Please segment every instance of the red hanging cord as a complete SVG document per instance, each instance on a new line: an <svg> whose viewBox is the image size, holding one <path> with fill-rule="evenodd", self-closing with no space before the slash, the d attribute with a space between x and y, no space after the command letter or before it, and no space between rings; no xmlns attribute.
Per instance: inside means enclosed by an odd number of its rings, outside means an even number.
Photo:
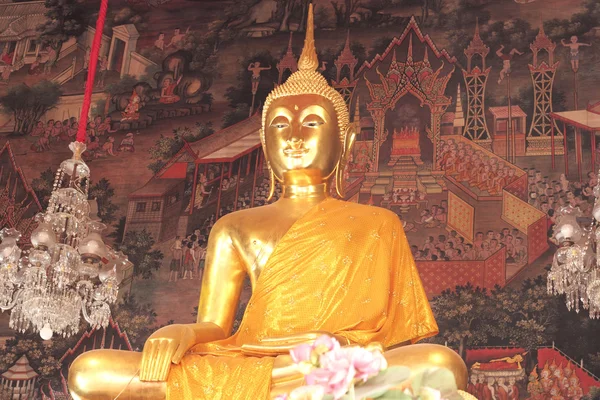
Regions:
<svg viewBox="0 0 600 400"><path fill-rule="evenodd" d="M90 54L87 76L87 80L85 88L84 96L76 139L79 142L86 142L86 133L89 110L91 105L91 101L97 66L101 46L101 42L108 6L108 0L101 0L101 5L96 25L96 29Z"/></svg>

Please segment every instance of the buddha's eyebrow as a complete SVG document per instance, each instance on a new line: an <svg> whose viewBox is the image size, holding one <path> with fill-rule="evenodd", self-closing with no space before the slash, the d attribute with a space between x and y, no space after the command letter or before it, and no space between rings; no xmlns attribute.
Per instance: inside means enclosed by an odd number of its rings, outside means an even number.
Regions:
<svg viewBox="0 0 600 400"><path fill-rule="evenodd" d="M287 107L283 106L280 106L275 108L272 112L274 114L270 119L268 122L270 126L272 123L277 117L284 116L290 120L292 119L293 114ZM268 113L271 114L271 112Z"/></svg>
<svg viewBox="0 0 600 400"><path fill-rule="evenodd" d="M308 116L308 115L315 114L323 117L323 119L327 122L329 122L331 118L327 110L319 105L311 105L305 108L304 108L300 114L300 119L302 120Z"/></svg>

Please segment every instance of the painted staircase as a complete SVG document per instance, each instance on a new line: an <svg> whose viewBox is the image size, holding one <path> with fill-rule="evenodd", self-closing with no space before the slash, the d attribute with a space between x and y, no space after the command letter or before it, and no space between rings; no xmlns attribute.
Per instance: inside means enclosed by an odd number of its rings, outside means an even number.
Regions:
<svg viewBox="0 0 600 400"><path fill-rule="evenodd" d="M417 186L418 190L424 192L428 194L435 194L442 193L443 189L442 186L437 183L435 178L432 176L431 171L427 170L422 170L417 172Z"/></svg>
<svg viewBox="0 0 600 400"><path fill-rule="evenodd" d="M371 195L383 195L392 191L393 185L393 171L389 170L387 171L381 171L380 176L376 179L374 184L371 189Z"/></svg>

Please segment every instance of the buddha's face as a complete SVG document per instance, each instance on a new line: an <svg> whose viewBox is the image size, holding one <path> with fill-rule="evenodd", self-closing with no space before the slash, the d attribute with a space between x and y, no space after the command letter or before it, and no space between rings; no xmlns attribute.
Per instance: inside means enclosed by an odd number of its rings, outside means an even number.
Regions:
<svg viewBox="0 0 600 400"><path fill-rule="evenodd" d="M283 172L304 169L319 169L323 178L331 176L342 154L343 148L340 138L337 117L333 104L324 97L317 95L299 95L273 100L267 112L265 122L265 154L276 177L281 181Z"/></svg>

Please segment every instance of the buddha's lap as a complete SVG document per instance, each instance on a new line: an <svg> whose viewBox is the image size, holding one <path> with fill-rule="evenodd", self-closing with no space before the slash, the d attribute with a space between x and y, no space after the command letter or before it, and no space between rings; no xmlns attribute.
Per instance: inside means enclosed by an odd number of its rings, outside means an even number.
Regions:
<svg viewBox="0 0 600 400"><path fill-rule="evenodd" d="M138 380L140 362L143 353L117 350L94 350L82 354L73 363L70 368L69 379L69 388L81 398L90 400L95 399L113 398L126 388L125 392L130 400L143 399L165 399L167 382L142 382ZM436 367L443 367L452 371L455 376L458 389L465 390L467 383L468 375L466 367L459 355L451 349L443 346L430 344L419 344L400 347L387 351L385 355L389 365L407 366L416 372L419 368ZM273 387L273 395L281 393L302 383L302 380L295 379L281 383L275 383ZM116 358L119 362L115 363Z"/></svg>

